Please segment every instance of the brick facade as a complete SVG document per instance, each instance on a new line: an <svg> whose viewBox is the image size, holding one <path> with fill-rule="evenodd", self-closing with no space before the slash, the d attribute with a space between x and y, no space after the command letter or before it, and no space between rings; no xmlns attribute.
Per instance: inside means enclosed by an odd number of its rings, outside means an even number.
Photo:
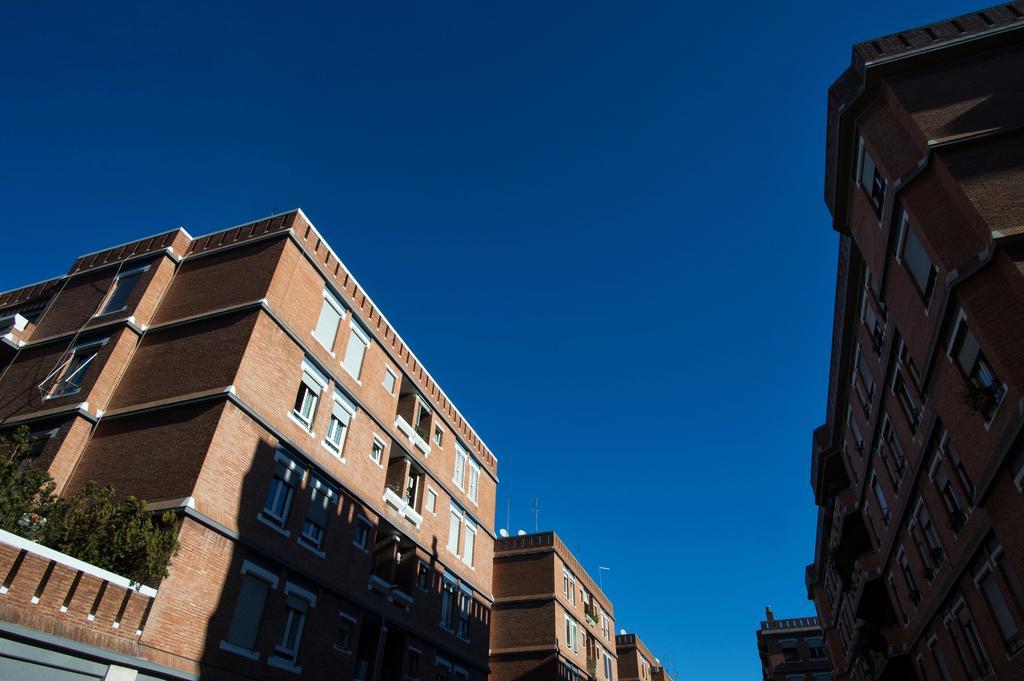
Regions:
<svg viewBox="0 0 1024 681"><path fill-rule="evenodd" d="M1020 75L1024 66L1024 2L1018 1L854 46L853 63L829 90L825 194L840 244L826 423L812 434L812 483L819 510L815 562L807 568L808 593L815 603L838 679L1014 679L1024 677L1024 533L1021 529L1024 403L1024 206L1020 189L1024 184L1024 104Z"/></svg>
<svg viewBox="0 0 1024 681"><path fill-rule="evenodd" d="M766 611L766 619L762 621L756 633L758 649L764 681L829 681L832 677L832 665L828 656L820 623L817 617L776 619L770 607Z"/></svg>
<svg viewBox="0 0 1024 681"><path fill-rule="evenodd" d="M94 480L145 499L152 508L176 510L183 519L180 550L158 590L145 629L125 647L68 625L45 624L45 631L204 678L412 678L485 679L488 674L497 460L300 210L193 239L183 228L79 257L65 276L0 294L0 359L0 428L26 425L43 440L34 462L49 471L63 494ZM0 596L0 620L38 626L15 590ZM106 595L93 627L111 627ZM38 566L26 559L20 573L34 580ZM84 579L79 588L84 599L95 586Z"/></svg>
<svg viewBox="0 0 1024 681"><path fill-rule="evenodd" d="M614 680L619 678L615 646L614 610L612 604L554 531L497 538L494 551L494 604L491 627L490 660L492 681Z"/></svg>

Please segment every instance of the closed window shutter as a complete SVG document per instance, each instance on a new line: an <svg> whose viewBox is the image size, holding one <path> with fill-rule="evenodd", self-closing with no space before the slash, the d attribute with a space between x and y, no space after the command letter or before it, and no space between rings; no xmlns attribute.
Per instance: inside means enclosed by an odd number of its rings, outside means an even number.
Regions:
<svg viewBox="0 0 1024 681"><path fill-rule="evenodd" d="M314 477L313 484L313 490L309 507L307 512L308 518L321 527L325 528L331 510L337 502L338 498L338 492L326 483L317 477Z"/></svg>
<svg viewBox="0 0 1024 681"><path fill-rule="evenodd" d="M352 376L358 379L360 374L366 348L368 344L360 335L360 333L353 327L351 331L344 359L343 360L343 365Z"/></svg>
<svg viewBox="0 0 1024 681"><path fill-rule="evenodd" d="M478 498L478 491L480 471L479 465L474 462L470 462L470 470L468 492L469 497L475 502Z"/></svg>
<svg viewBox="0 0 1024 681"><path fill-rule="evenodd" d="M323 304L314 334L321 343L329 349L333 349L334 344L337 332L342 316L340 312L325 298Z"/></svg>
<svg viewBox="0 0 1024 681"><path fill-rule="evenodd" d="M332 415L339 420L344 427L348 428L351 418L351 414L342 404L335 400L332 407Z"/></svg>
<svg viewBox="0 0 1024 681"><path fill-rule="evenodd" d="M226 641L247 649L252 649L255 641L269 589L269 583L247 574L242 577L241 587Z"/></svg>

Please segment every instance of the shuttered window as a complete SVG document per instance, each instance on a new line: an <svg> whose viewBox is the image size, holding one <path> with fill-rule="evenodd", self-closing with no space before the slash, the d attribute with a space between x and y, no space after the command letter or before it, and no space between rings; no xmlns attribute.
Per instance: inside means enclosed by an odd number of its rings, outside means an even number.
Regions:
<svg viewBox="0 0 1024 681"><path fill-rule="evenodd" d="M354 378L359 379L366 350L369 345L369 336L353 322L350 326L351 331L344 358L342 363L344 367Z"/></svg>
<svg viewBox="0 0 1024 681"><path fill-rule="evenodd" d="M270 586L266 581L250 574L243 574L241 588L232 618L226 640L232 644L249 650L253 649Z"/></svg>
<svg viewBox="0 0 1024 681"><path fill-rule="evenodd" d="M344 315L344 309L334 296L325 290L323 303L316 327L313 334L317 339L327 350L332 351L336 338L339 325Z"/></svg>

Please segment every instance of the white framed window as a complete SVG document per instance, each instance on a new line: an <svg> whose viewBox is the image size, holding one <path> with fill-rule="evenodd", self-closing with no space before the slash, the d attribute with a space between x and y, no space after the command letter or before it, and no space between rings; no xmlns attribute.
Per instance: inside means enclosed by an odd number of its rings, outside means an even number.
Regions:
<svg viewBox="0 0 1024 681"><path fill-rule="evenodd" d="M345 439L352 419L356 414L356 405L336 389L333 394L332 410L324 445L335 455L343 458Z"/></svg>
<svg viewBox="0 0 1024 681"><path fill-rule="evenodd" d="M465 585L461 585L458 593L459 607L457 636L466 641L470 641L470 620L472 601L473 603L472 593Z"/></svg>
<svg viewBox="0 0 1024 681"><path fill-rule="evenodd" d="M397 383L397 377L393 371L389 367L385 367L385 375L382 384L389 394L394 394Z"/></svg>
<svg viewBox="0 0 1024 681"><path fill-rule="evenodd" d="M150 265L144 266L121 272L116 276L106 297L99 311L95 316L100 316L126 310L127 302L143 273L149 270Z"/></svg>
<svg viewBox="0 0 1024 681"><path fill-rule="evenodd" d="M441 448L443 439L443 431L440 425L434 425L433 440L434 444Z"/></svg>
<svg viewBox="0 0 1024 681"><path fill-rule="evenodd" d="M924 247L911 223L907 211L901 210L897 252L897 261L905 266L924 302L926 309L930 303L938 270L932 263Z"/></svg>
<svg viewBox="0 0 1024 681"><path fill-rule="evenodd" d="M339 500L339 490L315 472L311 476L311 498L309 503L300 541L309 547L318 551L322 549L323 541L328 522Z"/></svg>
<svg viewBox="0 0 1024 681"><path fill-rule="evenodd" d="M426 506L427 510L433 514L436 514L436 510L437 492L433 488L428 486L427 494L426 499Z"/></svg>
<svg viewBox="0 0 1024 681"><path fill-rule="evenodd" d="M354 631L357 624L357 619L343 611L339 611L339 623L335 640L333 646L335 650L346 653L351 654L353 649Z"/></svg>
<svg viewBox="0 0 1024 681"><path fill-rule="evenodd" d="M291 414L294 419L307 430L312 431L321 392L327 387L327 378L308 360L304 359L302 363L302 377Z"/></svg>
<svg viewBox="0 0 1024 681"><path fill-rule="evenodd" d="M984 416L986 423L991 420L1006 394L1006 387L998 378L993 368L985 356L975 336L968 326L966 318L961 310L948 349L948 354L960 369L967 386L964 400L968 407Z"/></svg>
<svg viewBox="0 0 1024 681"><path fill-rule="evenodd" d="M291 456L283 449L279 448L275 453L275 468L265 500L264 506L260 515L261 519L268 520L282 529L287 521L295 488L300 484L305 474L305 465Z"/></svg>
<svg viewBox="0 0 1024 681"><path fill-rule="evenodd" d="M369 456L373 462L382 467L383 456L385 444L381 439L376 436L374 436Z"/></svg>
<svg viewBox="0 0 1024 681"><path fill-rule="evenodd" d="M463 561L469 568L473 566L475 542L477 531L476 523L467 516L465 519L465 533L463 553Z"/></svg>
<svg viewBox="0 0 1024 681"><path fill-rule="evenodd" d="M479 483L481 468L478 462L473 457L469 461L469 478L467 490L468 497L476 504L478 501Z"/></svg>
<svg viewBox="0 0 1024 681"><path fill-rule="evenodd" d="M458 586L457 581L448 574L444 574L442 580L442 602L441 619L440 623L443 628L449 631L454 631L455 623L455 612L457 605L457 598Z"/></svg>
<svg viewBox="0 0 1024 681"><path fill-rule="evenodd" d="M354 320L350 322L350 334L345 354L342 363L343 366L354 379L359 380L360 375L365 353L370 344L370 337Z"/></svg>
<svg viewBox="0 0 1024 681"><path fill-rule="evenodd" d="M880 220L883 210L887 183L885 178L878 169L876 163L867 150L862 136L859 140L857 175L857 181L867 194L872 204L876 215Z"/></svg>
<svg viewBox="0 0 1024 681"><path fill-rule="evenodd" d="M72 348L68 357L43 382L40 387L46 386L47 381L53 380L46 394L46 399L66 396L80 392L83 380L102 347L106 344L109 339L105 339L78 344Z"/></svg>
<svg viewBox="0 0 1024 681"><path fill-rule="evenodd" d="M356 524L356 532L353 544L364 551L368 551L370 546L373 527L372 523L364 516L360 514L357 519Z"/></svg>
<svg viewBox="0 0 1024 681"><path fill-rule="evenodd" d="M604 677L610 681L613 679L613 670L612 657L607 651L603 651Z"/></svg>
<svg viewBox="0 0 1024 681"><path fill-rule="evenodd" d="M302 670L295 665L297 658L304 624L308 610L316 605L316 595L304 588L292 582L286 582L284 590L285 594L285 617L279 638L275 646L275 655L268 660L269 664L298 673Z"/></svg>
<svg viewBox="0 0 1024 681"><path fill-rule="evenodd" d="M578 625L575 619L566 612L564 613L565 623L565 638L566 646L576 652L578 652Z"/></svg>
<svg viewBox="0 0 1024 681"><path fill-rule="evenodd" d="M463 511L453 503L450 504L450 521L447 548L452 554L458 555L460 532L464 515Z"/></svg>
<svg viewBox="0 0 1024 681"><path fill-rule="evenodd" d="M406 677L414 680L419 679L419 672L421 653L419 649L410 646L408 650L406 672Z"/></svg>
<svg viewBox="0 0 1024 681"><path fill-rule="evenodd" d="M324 348L333 353L339 325L345 314L345 308L337 298L328 290L323 288L323 301L317 324L312 334Z"/></svg>
<svg viewBox="0 0 1024 681"><path fill-rule="evenodd" d="M455 441L456 448L453 481L460 490L465 491L465 470L469 456L467 451L458 440Z"/></svg>

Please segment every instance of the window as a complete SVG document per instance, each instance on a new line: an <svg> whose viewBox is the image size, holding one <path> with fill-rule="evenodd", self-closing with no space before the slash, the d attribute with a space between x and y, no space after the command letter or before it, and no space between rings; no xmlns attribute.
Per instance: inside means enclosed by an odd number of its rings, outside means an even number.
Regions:
<svg viewBox="0 0 1024 681"><path fill-rule="evenodd" d="M456 593L458 590L457 582L450 576L445 573L442 580L442 599L441 626L447 630L454 631L454 626L456 603Z"/></svg>
<svg viewBox="0 0 1024 681"><path fill-rule="evenodd" d="M894 490L898 495L902 482L902 477L908 466L907 461L895 433L888 415L886 415L882 425L881 436L878 441L877 450L880 458L884 463Z"/></svg>
<svg viewBox="0 0 1024 681"><path fill-rule="evenodd" d="M872 350L876 355L880 355L885 339L885 319L886 313L883 305L879 304L873 291L871 274L865 265L862 286L860 290L860 318L871 333ZM876 312L876 304L880 309Z"/></svg>
<svg viewBox="0 0 1024 681"><path fill-rule="evenodd" d="M443 430L439 425L435 425L433 435L433 440L434 444L440 447L442 445L443 437Z"/></svg>
<svg viewBox="0 0 1024 681"><path fill-rule="evenodd" d="M97 356L101 347L106 344L108 338L103 340L80 344L71 349L69 357L43 382L43 386L49 378L54 378L46 397L53 398L74 394L81 390L83 381L89 368Z"/></svg>
<svg viewBox="0 0 1024 681"><path fill-rule="evenodd" d="M257 635L269 591L278 587L278 577L274 572L249 560L244 560L242 568L242 575L238 597L226 637L220 647L224 649L258 659L259 656L252 651Z"/></svg>
<svg viewBox="0 0 1024 681"><path fill-rule="evenodd" d="M931 261L910 222L908 214L904 210L901 214L898 255L897 260L905 265L927 308L934 289L937 271Z"/></svg>
<svg viewBox="0 0 1024 681"><path fill-rule="evenodd" d="M613 679L613 665L611 655L606 651L603 652L604 676L605 678L611 680Z"/></svg>
<svg viewBox="0 0 1024 681"><path fill-rule="evenodd" d="M316 598L314 594L288 581L285 586L285 617L279 639L275 646L275 656L267 660L271 665L282 667L294 671L299 669L293 666L297 658L303 627L308 609L315 605ZM275 664L275 658L287 664Z"/></svg>
<svg viewBox="0 0 1024 681"><path fill-rule="evenodd" d="M468 458L468 453L461 443L456 440L455 468L454 466L453 481L459 489L465 491L465 471Z"/></svg>
<svg viewBox="0 0 1024 681"><path fill-rule="evenodd" d="M853 377L852 384L867 418L870 419L872 399L875 391L875 383L859 345L855 347L855 357L853 367Z"/></svg>
<svg viewBox="0 0 1024 681"><path fill-rule="evenodd" d="M267 520L280 527L284 526L287 520L295 488L299 485L305 474L305 468L303 464L279 448L275 454L275 468L265 500L263 510L260 517Z"/></svg>
<svg viewBox="0 0 1024 681"><path fill-rule="evenodd" d="M987 655L982 644L970 611L961 596L959 601L944 614L944 621L960 657L968 671L968 675L972 677L984 676L991 668Z"/></svg>
<svg viewBox="0 0 1024 681"><path fill-rule="evenodd" d="M328 351L333 351L339 325L345 313L345 309L339 301L325 288L323 292L323 302L318 320L313 335Z"/></svg>
<svg viewBox="0 0 1024 681"><path fill-rule="evenodd" d="M447 549L453 554L458 555L460 529L462 524L462 520L464 516L462 510L452 503L450 506L450 522Z"/></svg>
<svg viewBox="0 0 1024 681"><path fill-rule="evenodd" d="M563 576L565 593L564 594L571 604L575 605L576 601L575 593L576 589L576 581L574 575L563 568Z"/></svg>
<svg viewBox="0 0 1024 681"><path fill-rule="evenodd" d="M864 440L860 430L856 419L853 415L852 406L848 407L847 416L847 420L857 449L858 455L863 455L864 449Z"/></svg>
<svg viewBox="0 0 1024 681"><path fill-rule="evenodd" d="M470 500L477 504L478 501L479 483L481 468L478 462L474 459L469 459L469 480L467 493Z"/></svg>
<svg viewBox="0 0 1024 681"><path fill-rule="evenodd" d="M984 597L1006 645L1008 654L1012 655L1024 648L1024 636L1019 625L1024 605L1024 590L1013 571L1006 563L1000 543L994 535L989 537L980 551L971 570L975 584Z"/></svg>
<svg viewBox="0 0 1024 681"><path fill-rule="evenodd" d="M312 431L320 395L327 385L327 378L305 358L302 363L302 379L300 383L292 413L293 418L297 421L306 429Z"/></svg>
<svg viewBox="0 0 1024 681"><path fill-rule="evenodd" d="M382 460L384 448L385 447L384 442L379 439L375 436L371 447L370 458L378 465L382 465Z"/></svg>
<svg viewBox="0 0 1024 681"><path fill-rule="evenodd" d="M944 560L944 554L939 536L928 511L926 504L922 498L918 498L914 511L913 520L923 535L927 543L927 549L922 557L922 561L927 565L934 563L938 567Z"/></svg>
<svg viewBox="0 0 1024 681"><path fill-rule="evenodd" d="M436 508L437 492L432 488L428 488L426 499L426 507L429 512L436 514Z"/></svg>
<svg viewBox="0 0 1024 681"><path fill-rule="evenodd" d="M910 567L909 561L903 548L901 547L898 552L897 557L897 561L907 586L910 600L916 606L921 602L920 593L917 587L916 582Z"/></svg>
<svg viewBox="0 0 1024 681"><path fill-rule="evenodd" d="M832 677L831 672L817 672L812 675L813 681L831 681Z"/></svg>
<svg viewBox="0 0 1024 681"><path fill-rule="evenodd" d="M939 670L942 677L943 681L952 681L952 679L949 668L941 649L938 645L937 635L932 634L929 638L927 645L931 653L936 666Z"/></svg>
<svg viewBox="0 0 1024 681"><path fill-rule="evenodd" d="M406 676L411 679L419 679L419 668L421 652L417 648L410 647L408 650Z"/></svg>
<svg viewBox="0 0 1024 681"><path fill-rule="evenodd" d="M987 421L991 420L997 408L1005 396L1005 388L998 378L982 352L976 338L967 325L966 320L961 312L952 338L953 342L949 350L950 356L956 361L967 383L967 389L963 396L965 404L973 410L983 415Z"/></svg>
<svg viewBox="0 0 1024 681"><path fill-rule="evenodd" d="M420 561L417 568L416 585L420 590L427 591L430 585L430 577L431 569L425 562Z"/></svg>
<svg viewBox="0 0 1024 681"><path fill-rule="evenodd" d="M958 534L962 528L967 516L960 498L950 480L945 467L942 463L938 450L933 456L929 466L929 474L932 478L943 502L944 507L948 515L951 527Z"/></svg>
<svg viewBox="0 0 1024 681"><path fill-rule="evenodd" d="M391 369L386 367L385 370L385 375L382 384L384 386L388 393L393 394L397 383L397 377Z"/></svg>
<svg viewBox="0 0 1024 681"><path fill-rule="evenodd" d="M564 613L565 627L565 640L566 646L576 652L578 652L578 642L577 638L578 628L577 622L567 612Z"/></svg>
<svg viewBox="0 0 1024 681"><path fill-rule="evenodd" d="M368 519L361 515L357 518L355 539L353 543L362 550L367 551L369 547L372 529L372 525Z"/></svg>
<svg viewBox="0 0 1024 681"><path fill-rule="evenodd" d="M475 538L477 533L477 524L467 517L465 520L465 526L466 530L464 544L463 561L468 567L473 567Z"/></svg>
<svg viewBox="0 0 1024 681"><path fill-rule="evenodd" d="M809 651L809 655L810 659L825 659L827 656L824 646L824 642L822 637L808 637L806 641Z"/></svg>
<svg viewBox="0 0 1024 681"><path fill-rule="evenodd" d="M879 505L879 509L882 515L883 523L888 524L890 516L890 510L883 490L876 474L872 473L870 484Z"/></svg>
<svg viewBox="0 0 1024 681"><path fill-rule="evenodd" d="M339 499L339 490L315 473L311 477L311 497L300 541L311 548L317 550L321 549L326 528L329 518Z"/></svg>
<svg viewBox="0 0 1024 681"><path fill-rule="evenodd" d="M789 662L800 661L800 655L797 646L797 641L794 639L782 639L779 643L783 655L784 661Z"/></svg>
<svg viewBox="0 0 1024 681"><path fill-rule="evenodd" d="M356 619L344 612L339 612L339 616L340 620L336 634L336 638L333 647L338 651L352 653L353 633L356 623Z"/></svg>
<svg viewBox="0 0 1024 681"><path fill-rule="evenodd" d="M369 337L353 320L350 324L351 332L342 365L357 381L359 378L366 350L370 343Z"/></svg>
<svg viewBox="0 0 1024 681"><path fill-rule="evenodd" d="M857 179L858 183L868 195L874 208L875 215L880 219L882 214L886 189L886 180L879 171L873 159L865 147L864 139L861 137L859 141L859 154L857 172Z"/></svg>
<svg viewBox="0 0 1024 681"><path fill-rule="evenodd" d="M332 412L324 444L332 453L343 458L345 438L347 434L352 417L354 417L356 409L355 405L336 389L333 395Z"/></svg>
<svg viewBox="0 0 1024 681"><path fill-rule="evenodd" d="M457 634L459 638L468 641L470 637L470 617L472 602L472 593L463 586L459 590L458 596L459 598L459 605L458 628Z"/></svg>
<svg viewBox="0 0 1024 681"><path fill-rule="evenodd" d="M127 271L120 272L114 280L106 299L102 306L100 312L95 316L101 316L126 309L128 300L142 275L151 266L146 266Z"/></svg>

